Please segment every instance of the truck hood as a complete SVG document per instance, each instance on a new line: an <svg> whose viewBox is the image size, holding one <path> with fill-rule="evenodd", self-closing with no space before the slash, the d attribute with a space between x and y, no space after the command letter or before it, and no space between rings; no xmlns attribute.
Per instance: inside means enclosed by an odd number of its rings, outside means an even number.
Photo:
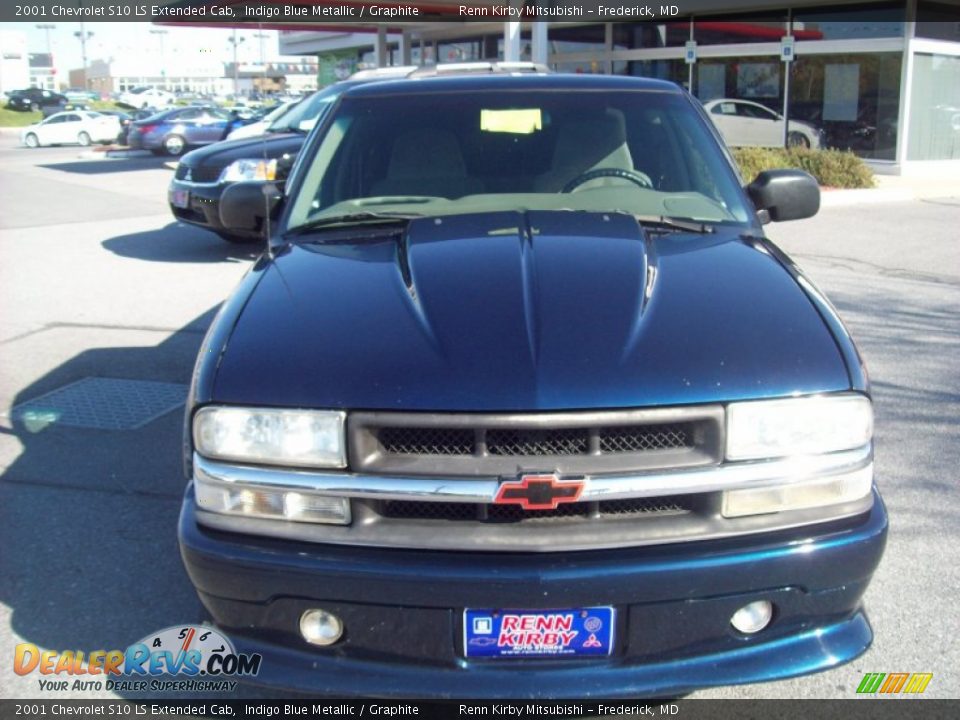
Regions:
<svg viewBox="0 0 960 720"><path fill-rule="evenodd" d="M394 239L288 246L267 268L227 339L208 401L269 406L450 411L515 411L639 407L711 402L848 389L851 381L833 336L794 278L762 246L724 228L709 236L681 233L649 237L630 216L563 212L506 212L414 220Z"/></svg>

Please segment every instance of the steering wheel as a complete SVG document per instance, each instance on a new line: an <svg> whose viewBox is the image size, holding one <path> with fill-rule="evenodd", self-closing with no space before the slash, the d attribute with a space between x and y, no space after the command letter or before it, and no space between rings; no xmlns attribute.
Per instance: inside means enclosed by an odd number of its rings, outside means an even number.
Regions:
<svg viewBox="0 0 960 720"><path fill-rule="evenodd" d="M653 189L653 184L649 176L641 172L637 171L620 168L597 168L583 173L569 181L561 190L562 193L569 193L574 191L577 187L595 179L607 177L621 178L630 181L643 188Z"/></svg>

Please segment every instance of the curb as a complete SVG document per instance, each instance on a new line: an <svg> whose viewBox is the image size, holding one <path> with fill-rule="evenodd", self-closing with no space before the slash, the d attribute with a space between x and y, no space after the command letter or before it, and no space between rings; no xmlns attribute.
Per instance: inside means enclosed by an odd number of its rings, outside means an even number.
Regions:
<svg viewBox="0 0 960 720"><path fill-rule="evenodd" d="M837 190L821 188L821 207L839 207L863 204L906 202L916 199L917 195L909 190L904 188L896 189L884 188Z"/></svg>

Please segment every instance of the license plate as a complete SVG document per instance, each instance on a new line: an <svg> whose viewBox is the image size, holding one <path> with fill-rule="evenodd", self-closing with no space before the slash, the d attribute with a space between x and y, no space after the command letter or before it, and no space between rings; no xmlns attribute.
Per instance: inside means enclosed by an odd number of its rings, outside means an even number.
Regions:
<svg viewBox="0 0 960 720"><path fill-rule="evenodd" d="M611 607L588 607L564 610L482 610L468 609L464 611L464 651L466 657L564 657L609 656L613 649L615 609Z"/></svg>
<svg viewBox="0 0 960 720"><path fill-rule="evenodd" d="M179 208L189 208L189 191L177 189L172 191L171 192L170 200L172 205Z"/></svg>

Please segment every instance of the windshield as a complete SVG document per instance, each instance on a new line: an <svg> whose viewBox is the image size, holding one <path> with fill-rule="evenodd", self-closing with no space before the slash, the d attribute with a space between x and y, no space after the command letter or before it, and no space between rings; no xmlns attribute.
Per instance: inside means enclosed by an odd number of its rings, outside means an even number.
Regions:
<svg viewBox="0 0 960 720"><path fill-rule="evenodd" d="M289 111L275 121L268 129L272 132L281 132L296 131L309 132L316 124L319 117L343 91L344 87L336 84L328 87L303 100Z"/></svg>
<svg viewBox="0 0 960 720"><path fill-rule="evenodd" d="M684 96L677 93L645 91L498 91L344 97L311 161L290 213L289 227L320 222L325 218L366 212L441 215L504 210L559 210L612 211L686 219L708 223L748 223L750 217L736 176L712 134Z"/></svg>
<svg viewBox="0 0 960 720"><path fill-rule="evenodd" d="M273 108L267 110L262 119L262 122L269 124L268 125L281 118L295 106L296 102L285 102L287 103L282 103Z"/></svg>

